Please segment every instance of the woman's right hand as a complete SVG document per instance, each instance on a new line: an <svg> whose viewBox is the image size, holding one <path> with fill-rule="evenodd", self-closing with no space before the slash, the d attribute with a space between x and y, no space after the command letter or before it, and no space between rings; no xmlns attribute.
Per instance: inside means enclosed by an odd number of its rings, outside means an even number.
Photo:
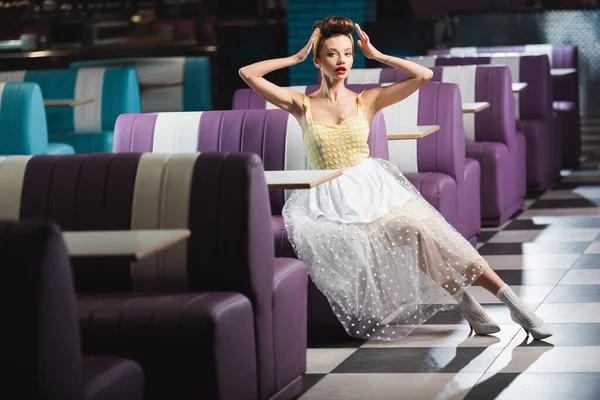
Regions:
<svg viewBox="0 0 600 400"><path fill-rule="evenodd" d="M298 118L304 114L303 107L302 108L304 94L286 87L280 87L264 78L264 75L276 70L289 67L305 60L308 56L320 32L319 28L315 28L307 44L295 55L261 61L240 68L239 73L242 79L260 96L268 102L291 113Z"/></svg>
<svg viewBox="0 0 600 400"><path fill-rule="evenodd" d="M314 43L320 32L319 28L315 28L308 42L299 52L294 55L298 62L299 63L303 62L306 59L310 53L313 47Z"/></svg>

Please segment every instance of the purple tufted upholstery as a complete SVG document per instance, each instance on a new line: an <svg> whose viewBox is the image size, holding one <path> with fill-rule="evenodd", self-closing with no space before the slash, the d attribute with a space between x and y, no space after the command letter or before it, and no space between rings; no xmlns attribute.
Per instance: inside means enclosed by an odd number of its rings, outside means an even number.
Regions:
<svg viewBox="0 0 600 400"><path fill-rule="evenodd" d="M482 172L481 187L482 221L483 225L497 225L503 222L523 206L526 189L526 148L524 136L515 130L515 113L510 72L507 67L498 65L491 66L467 67L431 67L433 74L432 81L456 83L460 86L462 100L466 102L487 101L491 104L490 108L475 114L464 114L467 157L479 161ZM391 83L406 80L407 75L393 68L356 69L352 71L349 80L359 81L376 80L380 83Z"/></svg>
<svg viewBox="0 0 600 400"><path fill-rule="evenodd" d="M26 399L51 400L57 399L66 400L143 400L143 370L136 362L122 358L102 356L82 356L80 348L80 337L77 316L77 306L68 254L58 225L36 221L0 222L0 262L5 268L2 276L8 283L0 293L0 308L3 318L10 326L6 325L0 334L4 347L0 357L4 365L10 365L3 375L3 390L19 394L15 397Z"/></svg>
<svg viewBox="0 0 600 400"><path fill-rule="evenodd" d="M296 259L273 259L273 242L270 238L268 195L262 164L256 155L245 153L194 153L190 154L96 154L58 157L46 156L5 158L0 173L11 172L10 186L0 193L4 206L0 211L0 218L16 219L35 218L56 220L64 230L191 229L191 238L157 255L134 263L90 259L73 261L74 278L80 301L79 310L84 350L88 352L117 354L137 360L145 370L147 398L175 398L268 399L280 396L291 399L301 388L301 376L306 367L306 267Z"/></svg>
<svg viewBox="0 0 600 400"><path fill-rule="evenodd" d="M465 119L470 118L469 124L470 134L466 145L467 157L477 160L481 167L481 190L482 222L486 225L498 225L505 221L523 206L526 193L526 143L524 135L516 130L514 102L511 86L510 71L506 66L483 66L457 71L451 67L433 67L434 79L439 78L442 82L456 77L456 72L462 75L460 81L461 90L474 96L473 101L479 102L488 101L491 107L478 113L464 115Z"/></svg>
<svg viewBox="0 0 600 400"><path fill-rule="evenodd" d="M480 230L479 191L478 164L465 163L464 138L462 131L462 118L455 119L454 111L461 117L460 104L460 94L451 84L430 83L421 89L406 111L414 120L414 124L427 125L437 124L441 126L440 131L416 142L415 165L410 166L410 171L400 168L426 199L460 232L473 243ZM240 89L234 93L233 108L241 109L252 108L264 108L270 106L251 89ZM389 159L387 140L378 140L379 147L374 151L371 143L371 155L378 158ZM357 92L379 86L376 84L354 85L350 84L348 88ZM388 132L393 123L402 123L384 112ZM318 86L294 87L309 94L316 90ZM473 180L477 175L477 181L464 184L466 175ZM390 108L390 114L400 115ZM372 136L376 119L372 123ZM458 203L463 205L459 210Z"/></svg>
<svg viewBox="0 0 600 400"><path fill-rule="evenodd" d="M300 126L290 114L282 110L266 110L257 110L208 111L201 113L171 113L122 115L117 121L113 152L154 152L159 151L178 152L201 151L243 151L256 153L262 158L265 170L305 169L304 154L301 143ZM279 191L270 191L270 199L272 216L270 228L275 245L275 256L296 257L288 240L281 212L285 199L285 192ZM388 157L385 125L382 115L377 115L374 121L369 139L370 147L384 158ZM327 315L329 324L328 329L346 334L328 306L323 312ZM281 290L282 301L295 301L301 297L289 295L290 289ZM291 329L289 337L293 339L293 324L280 325L279 329ZM312 331L314 325L311 313L308 324ZM318 290L313 296L324 297ZM314 299L309 299L308 304L314 303ZM303 290L306 297L306 286ZM282 308L282 313L287 312Z"/></svg>
<svg viewBox="0 0 600 400"><path fill-rule="evenodd" d="M581 136L579 112L579 84L578 73L573 74L552 76L554 110L557 120L557 127L562 134L562 168L572 168L578 166L581 149ZM545 53L549 56L550 68L575 68L578 72L578 46L561 44L553 44L551 45L497 46L470 48L470 50L479 53L513 52L534 54ZM427 52L431 55L446 55L450 54L450 49L437 49Z"/></svg>
<svg viewBox="0 0 600 400"><path fill-rule="evenodd" d="M306 165L302 163L298 164L291 160L293 156L304 159L301 143L293 142L292 133L299 134L299 125L290 114L282 110L266 110L236 110L187 113L123 114L117 121L113 151L117 153L124 152L178 152L201 151L244 151L258 154L263 161L265 170L305 169ZM369 139L369 146L384 157L387 157L387 147L383 115L378 115L374 120L372 132L383 130L381 134L370 134ZM270 193L271 210L273 215L280 215L285 200L283 191L277 190ZM166 142L161 138L172 136L177 133L179 146L174 146ZM174 120L180 121L177 126L173 125ZM299 164L303 168L296 168Z"/></svg>
<svg viewBox="0 0 600 400"><path fill-rule="evenodd" d="M462 48L466 50L462 55L471 55L470 53L478 54L485 53L503 53L510 52L530 54L535 54L548 53L551 68L578 68L578 49L576 45L556 44L550 45L527 45L505 46L488 46L469 48ZM448 49L432 49L428 51L429 55L450 55L452 50ZM555 98L568 99L568 98L559 94L555 92ZM461 48L452 48L454 52L461 53ZM570 98L571 101L576 101L576 98Z"/></svg>
<svg viewBox="0 0 600 400"><path fill-rule="evenodd" d="M560 147L561 137L560 132L556 127L552 103L552 87L547 56L522 55L518 57L519 81L528 83L528 88L519 94L519 106L516 107L519 114L517 121L517 130L525 135L527 142L527 184L529 190L544 190L559 176L561 165ZM477 57L440 57L436 59L437 66L458 65L484 65L492 63L492 58L485 56ZM517 79L513 75L513 80Z"/></svg>

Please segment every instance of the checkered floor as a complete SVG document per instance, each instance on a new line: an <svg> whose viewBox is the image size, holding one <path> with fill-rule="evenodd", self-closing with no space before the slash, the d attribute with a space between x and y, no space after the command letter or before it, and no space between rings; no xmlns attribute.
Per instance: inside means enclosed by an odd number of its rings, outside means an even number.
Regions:
<svg viewBox="0 0 600 400"><path fill-rule="evenodd" d="M469 336L469 327L457 311L438 314L403 341L381 344L349 339L331 343L310 343L308 351L308 371L304 378L304 390L298 398L303 400L364 399L543 399L600 399L600 121L588 121L583 127L582 169L575 171L563 171L563 178L544 194L527 198L526 209L498 228L484 230L478 241L478 249L496 271L553 329L555 335L544 341L532 341L519 326L511 321L506 307L493 296L477 286L469 289L501 327L501 332L492 336Z"/></svg>

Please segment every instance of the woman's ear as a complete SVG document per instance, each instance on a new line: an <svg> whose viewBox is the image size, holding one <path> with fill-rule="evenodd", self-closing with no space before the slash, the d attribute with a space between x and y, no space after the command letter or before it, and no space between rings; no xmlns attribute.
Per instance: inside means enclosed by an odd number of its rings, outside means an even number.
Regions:
<svg viewBox="0 0 600 400"><path fill-rule="evenodd" d="M318 59L317 59L313 61L314 65L318 68L320 69L321 67L320 63Z"/></svg>

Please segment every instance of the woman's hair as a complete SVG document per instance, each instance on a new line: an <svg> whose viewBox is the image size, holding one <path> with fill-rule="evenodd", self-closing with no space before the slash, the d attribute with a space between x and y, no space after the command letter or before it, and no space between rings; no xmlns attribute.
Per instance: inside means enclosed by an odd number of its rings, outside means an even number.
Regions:
<svg viewBox="0 0 600 400"><path fill-rule="evenodd" d="M318 27L321 33L314 42L313 57L315 61L319 54L324 39L340 35L348 35L353 44L354 42L351 34L354 29L354 24L352 20L345 17L331 16L315 23L313 30Z"/></svg>

